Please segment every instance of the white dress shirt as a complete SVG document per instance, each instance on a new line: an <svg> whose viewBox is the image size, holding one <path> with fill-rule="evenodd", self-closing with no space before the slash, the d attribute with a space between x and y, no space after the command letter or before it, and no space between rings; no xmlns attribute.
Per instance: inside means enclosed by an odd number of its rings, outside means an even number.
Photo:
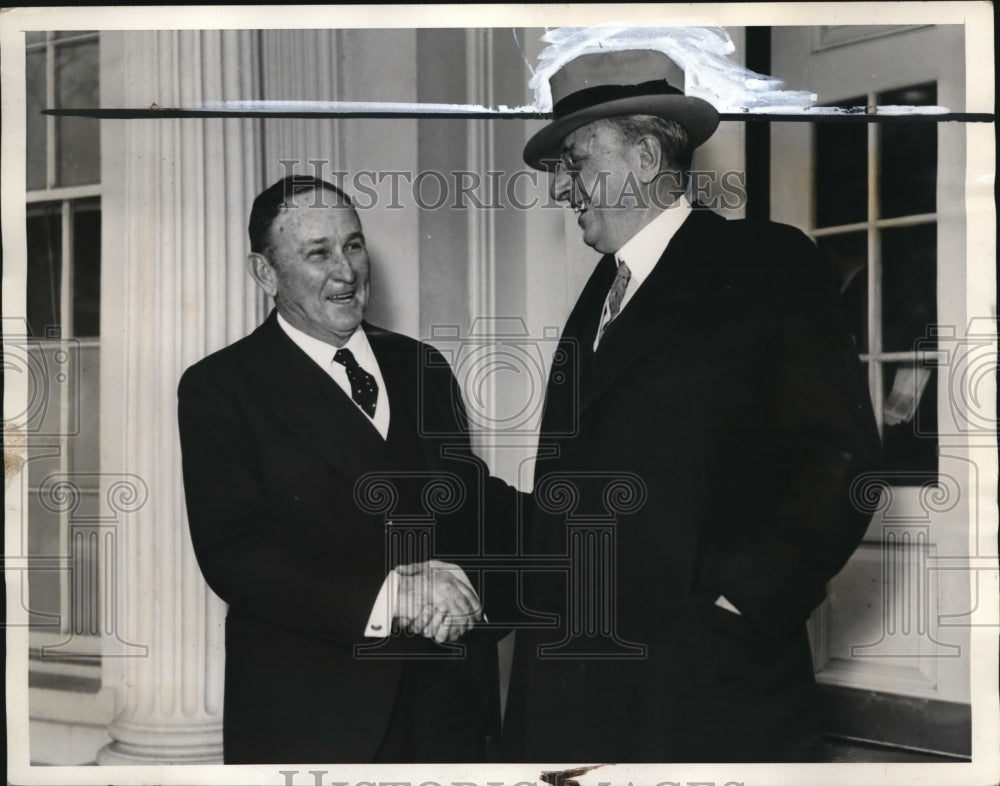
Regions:
<svg viewBox="0 0 1000 786"><path fill-rule="evenodd" d="M387 439L390 415L387 389L376 358L365 333L359 326L342 348L349 349L361 367L375 378L379 390L374 417L369 418L383 440ZM276 321L289 338L332 378L353 402L350 383L344 365L333 360L337 347L315 338L294 327L278 313ZM399 574L393 569L386 577L375 600L363 636L373 638L383 638L389 636L392 620L396 615ZM462 569L449 563L435 562L436 568L449 570L471 589L471 583ZM368 418L367 413L358 405L359 410Z"/></svg>
<svg viewBox="0 0 1000 786"><path fill-rule="evenodd" d="M344 366L333 360L337 347L315 338L294 327L278 313L277 319L278 324L291 340L311 358L319 367L331 377L353 402L350 383ZM387 437L389 422L389 407L387 389L378 364L364 330L358 327L343 347L350 350L361 367L376 379L379 393L377 398L375 415L369 419L384 441ZM373 605L364 635L368 637L385 637L389 635L391 621L394 615L398 589L398 574L391 570L385 579ZM368 416L359 406L359 411Z"/></svg>
<svg viewBox="0 0 1000 786"><path fill-rule="evenodd" d="M369 419L384 440L388 437L390 410L386 386L377 361L364 331L359 326L347 341L343 348L350 350L361 368L373 376L378 386L378 393L375 415ZM321 340L315 338L292 326L278 313L277 320L279 325L289 338L328 374L346 394L353 402L350 382L345 367L333 359L338 348ZM358 410L369 417L359 405Z"/></svg>
<svg viewBox="0 0 1000 786"><path fill-rule="evenodd" d="M624 262L628 265L631 276L619 309L619 317L642 284L651 273L671 240L690 213L692 208L690 203L685 196L681 195L674 206L665 210L624 244L615 255L617 264ZM604 328L610 320L609 293L606 297L593 347L596 352Z"/></svg>

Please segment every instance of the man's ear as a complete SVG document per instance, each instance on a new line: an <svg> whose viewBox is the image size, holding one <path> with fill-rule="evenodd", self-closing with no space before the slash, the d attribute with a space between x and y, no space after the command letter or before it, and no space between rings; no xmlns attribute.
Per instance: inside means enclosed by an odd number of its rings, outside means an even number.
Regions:
<svg viewBox="0 0 1000 786"><path fill-rule="evenodd" d="M662 156L662 149L659 141L653 135L642 136L635 144L638 161L638 168L637 175L640 182L649 184L659 175Z"/></svg>
<svg viewBox="0 0 1000 786"><path fill-rule="evenodd" d="M248 256L246 261L247 271L261 290L270 297L274 297L277 291L277 283L275 271L273 265L265 255L252 251Z"/></svg>

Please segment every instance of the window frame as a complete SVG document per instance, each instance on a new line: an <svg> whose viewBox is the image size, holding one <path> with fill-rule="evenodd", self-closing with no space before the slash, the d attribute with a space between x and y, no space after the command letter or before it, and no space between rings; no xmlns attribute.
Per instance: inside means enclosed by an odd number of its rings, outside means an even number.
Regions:
<svg viewBox="0 0 1000 786"><path fill-rule="evenodd" d="M866 342L867 352L859 352L859 358L865 365L870 395L880 439L884 437L886 400L885 367L911 362L914 368L935 367L941 358L941 351L929 349L883 351L883 277L881 231L888 229L932 225L938 228L940 223L940 211L884 218L879 217L881 163L880 158L879 123L868 123L866 127L867 139L866 156L867 211L864 221L818 227L815 210L811 211L810 222L806 233L813 241L864 231L866 235L867 263L866 267L867 307ZM886 90L869 90L866 95L867 106L877 105L878 95ZM817 154L813 140L810 157L815 168ZM940 270L940 260L935 249L935 271ZM938 383L933 374L928 385ZM940 470L939 460L934 469L935 476ZM939 295L935 291L934 300L938 305ZM815 192L810 200L815 206ZM939 185L936 181L935 188L939 192Z"/></svg>
<svg viewBox="0 0 1000 786"><path fill-rule="evenodd" d="M71 544L72 510L60 509L57 514L59 535L56 555L38 555L34 560L59 573L59 625L32 625L29 630L31 675L33 689L59 690L59 682L94 682L94 668L100 668L102 630L105 624L103 569L98 553L93 555L94 563L87 576L77 578L73 563L92 555L75 554ZM26 191L26 215L28 219L52 206L58 211L60 227L59 297L57 307L58 331L45 329L46 325L30 326L41 334L30 337L29 342L39 352L77 352L78 382L83 380L84 353L100 349L100 335L75 338L74 287L74 216L83 203L100 215L102 208L102 182L65 186L57 185L57 125L55 116L47 115L45 121L45 186ZM56 54L59 47L93 41L100 48L100 31L86 31L71 35L45 30L44 40L25 44L25 54L45 50L45 107L56 107ZM65 477L73 470L67 433L72 419L69 386L60 385L57 406L61 437L33 442L34 450L58 459L53 472ZM80 580L98 588L98 596L89 600L89 609L76 619L74 607L82 601L73 597L73 583ZM40 484L52 471L33 479L29 461L27 494L37 499L43 493ZM100 494L98 486L81 486L79 492L88 498ZM89 620L88 631L76 631ZM79 688L68 687L61 689L79 692ZM44 684L49 678L53 685Z"/></svg>
<svg viewBox="0 0 1000 786"><path fill-rule="evenodd" d="M81 196L100 196L100 183L69 186L57 186L57 147L56 142L57 118L53 115L45 115L45 158L45 187L38 189L27 189L27 200L30 205L34 201L77 198ZM45 107L57 108L56 83L56 50L62 46L79 44L94 40L100 48L100 31L82 31L76 34L55 38L57 31L44 31L45 41L26 43L25 54L45 50Z"/></svg>

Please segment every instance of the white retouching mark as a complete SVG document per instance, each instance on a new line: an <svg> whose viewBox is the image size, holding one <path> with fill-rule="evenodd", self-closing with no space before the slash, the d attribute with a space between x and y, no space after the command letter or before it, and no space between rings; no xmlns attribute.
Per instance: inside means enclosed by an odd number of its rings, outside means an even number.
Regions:
<svg viewBox="0 0 1000 786"><path fill-rule="evenodd" d="M598 27L564 27L547 31L540 39L550 45L539 54L538 65L529 83L535 94L535 107L538 111L551 112L552 102L548 79L560 68L582 54L632 49L653 49L663 52L683 70L685 77L684 92L688 95L702 98L710 103L721 113L740 113L826 115L877 114L883 115L942 114L950 110L939 106L881 106L868 108L816 107L817 94L801 90L785 90L781 79L751 71L728 57L736 49L727 31L721 27L638 27L623 25L606 25Z"/></svg>
<svg viewBox="0 0 1000 786"><path fill-rule="evenodd" d="M198 107L203 110L226 112L365 114L436 115L504 115L552 112L549 78L568 62L583 54L633 49L652 49L661 51L677 64L685 76L684 93L705 99L721 113L828 115L878 114L889 115L945 114L949 109L938 106L816 107L816 93L803 90L786 90L781 79L752 71L729 58L736 48L727 32L723 27L639 27L624 25L605 25L596 27L565 27L548 30L540 39L549 45L541 52L528 84L534 91L533 105L515 107L466 104L370 101L283 101L259 100L202 102Z"/></svg>
<svg viewBox="0 0 1000 786"><path fill-rule="evenodd" d="M728 57L736 49L729 35L723 27L643 27L606 25L598 27L564 27L547 31L540 39L549 44L539 55L538 66L529 84L535 94L535 106L542 111L550 111L552 103L548 79L566 63L583 54L634 49L651 49L661 51L677 64L685 74L684 92L688 95L705 99L721 112L735 112L767 110L785 112L806 109L815 104L818 96L808 91L784 90L782 80L751 71Z"/></svg>

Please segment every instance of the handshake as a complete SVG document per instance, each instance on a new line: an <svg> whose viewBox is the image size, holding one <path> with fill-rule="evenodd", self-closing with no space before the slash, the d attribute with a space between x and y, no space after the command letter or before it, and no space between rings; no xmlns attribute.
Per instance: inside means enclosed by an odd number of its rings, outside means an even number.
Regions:
<svg viewBox="0 0 1000 786"><path fill-rule="evenodd" d="M439 643L455 642L483 618L482 603L463 570L456 565L436 560L397 566L395 570L398 576L395 616L402 628L410 633L422 635Z"/></svg>

